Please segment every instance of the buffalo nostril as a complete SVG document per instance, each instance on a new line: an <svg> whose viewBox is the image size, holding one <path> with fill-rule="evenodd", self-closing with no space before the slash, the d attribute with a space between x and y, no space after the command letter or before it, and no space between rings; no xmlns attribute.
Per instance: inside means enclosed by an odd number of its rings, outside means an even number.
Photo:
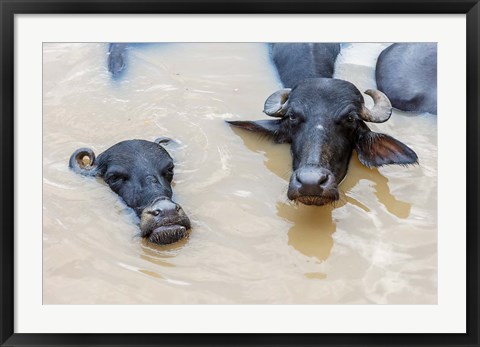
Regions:
<svg viewBox="0 0 480 347"><path fill-rule="evenodd" d="M318 182L319 185L322 186L325 184L323 183L327 183L329 176L326 174L321 174L319 179Z"/></svg>
<svg viewBox="0 0 480 347"><path fill-rule="evenodd" d="M175 214L178 210L178 205L174 203L170 200L165 199L158 202L157 201L155 208L159 211L161 215L166 216Z"/></svg>
<svg viewBox="0 0 480 347"><path fill-rule="evenodd" d="M182 209L179 205L175 203L168 199L161 199L163 200L158 200L151 206L144 211L157 219L177 216Z"/></svg>

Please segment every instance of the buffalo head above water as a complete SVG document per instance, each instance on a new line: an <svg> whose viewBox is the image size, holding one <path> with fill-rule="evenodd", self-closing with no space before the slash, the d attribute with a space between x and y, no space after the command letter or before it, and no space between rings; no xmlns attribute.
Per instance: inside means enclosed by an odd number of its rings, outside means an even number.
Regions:
<svg viewBox="0 0 480 347"><path fill-rule="evenodd" d="M390 101L384 94L377 90L368 90L364 92L373 98L375 104L370 110L365 106L363 97L359 90L351 83L343 80L330 78L313 78L302 81L292 89L282 89L271 95L265 102L264 111L267 115L277 119L254 121L228 121L232 125L252 131L270 135L279 143L291 143L291 151L293 159L293 172L291 176L287 195L289 199L309 205L322 205L333 202L339 199L338 185L346 175L350 158L355 148L360 162L368 167L375 167L392 164L399 164L403 165L416 163L418 159L414 151L399 141L387 135L371 131L365 122L381 123L388 120L392 112Z"/></svg>
<svg viewBox="0 0 480 347"><path fill-rule="evenodd" d="M69 166L76 172L84 175L101 177L107 183L109 187L123 199L128 206L134 209L140 220L141 236L147 238L153 243L162 244L167 244L175 242L185 237L190 226L189 219L181 207L171 199L173 193L171 185L174 173L174 166L172 158L160 144L169 140L165 138L161 138L153 142L142 140L130 140L119 142L102 153L96 158L94 152L88 148L77 149L70 157Z"/></svg>

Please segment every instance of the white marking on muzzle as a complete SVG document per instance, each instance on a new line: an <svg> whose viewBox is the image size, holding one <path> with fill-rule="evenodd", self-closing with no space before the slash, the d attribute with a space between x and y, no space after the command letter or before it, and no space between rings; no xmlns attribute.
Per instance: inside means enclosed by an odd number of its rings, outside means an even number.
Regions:
<svg viewBox="0 0 480 347"><path fill-rule="evenodd" d="M324 127L320 124L315 127L315 128L319 130L324 130Z"/></svg>

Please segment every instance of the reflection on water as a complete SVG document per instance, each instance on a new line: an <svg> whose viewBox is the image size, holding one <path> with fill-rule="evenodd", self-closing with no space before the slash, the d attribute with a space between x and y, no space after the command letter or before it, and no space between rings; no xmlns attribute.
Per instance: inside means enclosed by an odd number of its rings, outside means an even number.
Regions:
<svg viewBox="0 0 480 347"><path fill-rule="evenodd" d="M340 186L340 200L332 205L320 207L297 205L287 200L286 193L291 172L290 147L286 144L275 144L268 138L230 127L223 121L265 119L262 109L265 98L281 87L269 60L267 47L262 44L202 44L136 45L128 49L127 69L114 81L106 70L107 44L44 44L43 180L44 304L284 304L437 303L437 148L436 117L395 112L387 123L371 125L372 130L389 134L411 146L419 156L419 165L405 167L393 166L377 169L365 168L353 154L347 176ZM69 155L78 147L91 147L97 155L118 141L134 138L153 140L161 135L171 137L176 141L166 146L175 161L174 198L185 210L192 222L192 230L188 238L176 244L165 246L152 245L138 236L138 218L101 180L76 175L67 168ZM336 77L350 80L362 90L375 87L373 68L376 55L387 44L347 44L336 65Z"/></svg>
<svg viewBox="0 0 480 347"><path fill-rule="evenodd" d="M377 200L380 203L392 214L398 217L404 219L408 217L410 213L411 204L396 198L393 194L391 194L388 182L388 178L380 173L379 169L375 168L368 168L362 165L354 155L354 157L350 165L355 164L355 170L350 170L349 174L342 184L341 187L344 192L348 192L354 188L358 184L360 180L369 180L373 186ZM362 208L367 212L371 212L367 207L363 205L352 196L346 196L346 201Z"/></svg>
<svg viewBox="0 0 480 347"><path fill-rule="evenodd" d="M321 261L326 260L330 254L333 244L332 235L336 228L336 225L332 217L333 206L326 206L320 209L312 206L306 206L302 205L294 206L290 204L280 203L277 206L278 216L283 218L288 221L293 225L288 232L288 244L303 254L308 257L314 257Z"/></svg>

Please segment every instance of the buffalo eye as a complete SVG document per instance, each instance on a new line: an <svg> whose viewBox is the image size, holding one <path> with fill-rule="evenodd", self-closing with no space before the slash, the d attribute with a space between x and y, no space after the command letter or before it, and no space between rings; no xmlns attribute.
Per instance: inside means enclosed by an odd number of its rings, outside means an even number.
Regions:
<svg viewBox="0 0 480 347"><path fill-rule="evenodd" d="M357 117L356 113L350 113L344 118L346 122L346 123L350 124L354 124L356 122L357 118Z"/></svg>
<svg viewBox="0 0 480 347"><path fill-rule="evenodd" d="M299 124L301 120L301 116L298 114L291 112L287 114L287 118L288 118L290 124L295 125Z"/></svg>
<svg viewBox="0 0 480 347"><path fill-rule="evenodd" d="M128 176L126 174L120 173L108 173L105 179L106 181L109 185L113 185L121 183L127 180L128 180Z"/></svg>
<svg viewBox="0 0 480 347"><path fill-rule="evenodd" d="M174 173L174 166L172 163L171 165L167 167L164 174L166 178L170 181L173 179Z"/></svg>

